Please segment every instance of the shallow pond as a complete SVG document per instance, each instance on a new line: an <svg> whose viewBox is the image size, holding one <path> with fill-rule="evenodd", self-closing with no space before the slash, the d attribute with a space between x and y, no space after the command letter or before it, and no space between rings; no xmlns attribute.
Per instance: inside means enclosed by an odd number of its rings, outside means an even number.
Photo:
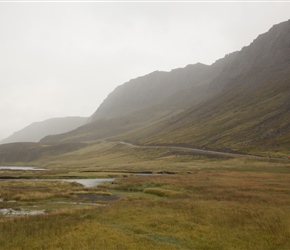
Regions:
<svg viewBox="0 0 290 250"><path fill-rule="evenodd" d="M115 180L114 178L95 178L93 179L57 179L57 181L61 181L76 182L81 184L85 187L89 188L92 187L96 187L100 184L106 182L111 182Z"/></svg>
<svg viewBox="0 0 290 250"><path fill-rule="evenodd" d="M81 184L85 187L87 188L96 187L100 184L106 182L111 182L115 180L114 178L102 178L84 179L1 179L1 177L0 176L0 181L12 181L10 180L17 181L61 181L72 182L76 182Z"/></svg>
<svg viewBox="0 0 290 250"><path fill-rule="evenodd" d="M47 169L45 169L39 168L31 166L0 166L0 170L23 170L32 171L37 170L42 171Z"/></svg>
<svg viewBox="0 0 290 250"><path fill-rule="evenodd" d="M89 188L96 187L100 184L106 182L110 182L114 181L114 178L95 178L93 179L13 179L13 181L36 181L34 182L41 181L57 181L76 182L82 184L84 187ZM1 204L0 206L0 215L7 217L11 217L25 215L33 215L44 214L46 210L30 210L22 208L15 209L13 208L1 208ZM93 203L93 201L99 200L103 201L104 200L106 201L115 200L119 198L119 196L114 195L112 196L104 197L100 195L85 194L81 194L80 193L79 198L83 199L86 198L92 201L92 203L88 204L89 203L71 202L59 202L59 203L75 205L90 205L101 206L102 204ZM0 181L11 181L11 179L0 179ZM3 198L0 197L0 203L4 202ZM7 202L17 202L13 200L14 201L4 201Z"/></svg>

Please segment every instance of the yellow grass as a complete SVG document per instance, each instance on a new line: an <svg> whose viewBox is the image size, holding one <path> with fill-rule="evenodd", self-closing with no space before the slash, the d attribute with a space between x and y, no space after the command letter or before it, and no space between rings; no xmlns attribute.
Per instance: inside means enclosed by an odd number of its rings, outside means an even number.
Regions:
<svg viewBox="0 0 290 250"><path fill-rule="evenodd" d="M43 215L15 218L0 218L0 246L4 249L214 249L243 249L247 250L290 249L290 173L285 173L285 169L276 168L276 172L261 172L228 170L204 170L191 174L166 175L158 176L131 176L115 180L113 184L106 184L112 194L117 193L121 196L119 200L109 203L105 206L62 210ZM74 187L69 187L67 191L72 191Z"/></svg>

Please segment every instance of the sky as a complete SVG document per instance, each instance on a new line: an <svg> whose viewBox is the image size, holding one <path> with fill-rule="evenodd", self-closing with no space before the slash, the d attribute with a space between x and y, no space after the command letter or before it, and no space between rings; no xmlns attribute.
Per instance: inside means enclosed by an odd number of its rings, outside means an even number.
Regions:
<svg viewBox="0 0 290 250"><path fill-rule="evenodd" d="M148 2L136 2L48 1L0 1L0 140L34 122L56 117L75 116L91 116L107 96L118 86L132 79L157 70L168 71L198 62L210 65L227 54L236 51L250 44L259 34L267 32L273 25L290 19L290 2Z"/></svg>

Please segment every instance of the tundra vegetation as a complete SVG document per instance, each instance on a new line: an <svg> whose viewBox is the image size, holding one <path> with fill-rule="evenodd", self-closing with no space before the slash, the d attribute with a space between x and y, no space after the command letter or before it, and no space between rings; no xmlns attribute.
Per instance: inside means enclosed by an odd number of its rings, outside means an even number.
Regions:
<svg viewBox="0 0 290 250"><path fill-rule="evenodd" d="M1 171L1 176L7 178L18 178L22 180L6 180L0 182L0 209L11 209L15 211L40 210L44 213L36 215L19 214L15 216L4 214L0 215L0 249L264 249L290 249L290 164L289 160L255 159L242 157L224 158L163 148L135 148L114 143L103 142L87 148L66 155L66 161L62 161L61 156L33 163L41 167L46 167L48 171ZM32 181L32 179L51 179L54 178L73 178L116 177L113 182L102 184L95 188L86 188L77 183L48 181L46 180ZM95 158L91 157L94 152Z"/></svg>

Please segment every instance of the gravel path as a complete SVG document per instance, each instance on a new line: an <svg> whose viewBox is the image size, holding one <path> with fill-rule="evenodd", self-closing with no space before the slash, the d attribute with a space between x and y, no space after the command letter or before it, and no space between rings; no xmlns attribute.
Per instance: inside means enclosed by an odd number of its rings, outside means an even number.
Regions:
<svg viewBox="0 0 290 250"><path fill-rule="evenodd" d="M149 148L159 148L183 150L197 153L205 155L214 155L218 156L235 157L243 157L255 159L273 160L278 161L288 161L287 159L281 158L272 158L261 156L251 155L247 154L243 154L224 152L216 151L200 149L192 148L188 147L174 146L143 146L137 145L130 143L121 141L119 144L126 145L131 147L148 149Z"/></svg>

